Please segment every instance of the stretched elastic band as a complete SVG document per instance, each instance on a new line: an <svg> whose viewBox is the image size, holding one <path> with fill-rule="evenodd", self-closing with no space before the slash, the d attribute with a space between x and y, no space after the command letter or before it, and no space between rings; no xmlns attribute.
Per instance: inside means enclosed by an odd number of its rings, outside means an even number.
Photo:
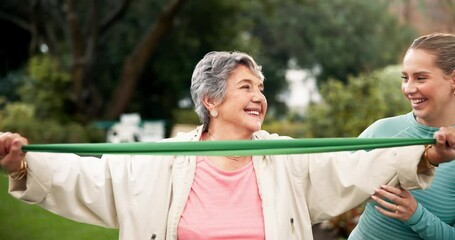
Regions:
<svg viewBox="0 0 455 240"><path fill-rule="evenodd" d="M327 152L342 151L365 150L379 148L397 147L402 146L431 144L435 144L435 139L393 138L316 138L314 139L297 139L275 140L243 140L221 141L203 141L181 142L149 142L127 143L101 143L79 144L30 144L22 147L23 151L45 152L68 153L73 153L83 155L122 154L141 154L164 155L194 155L217 156L236 155L240 156L261 155L276 155Z"/></svg>

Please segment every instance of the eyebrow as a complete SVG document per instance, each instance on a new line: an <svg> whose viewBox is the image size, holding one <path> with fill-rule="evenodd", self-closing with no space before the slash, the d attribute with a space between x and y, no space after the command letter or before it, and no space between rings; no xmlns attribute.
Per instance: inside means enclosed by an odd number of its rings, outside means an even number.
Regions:
<svg viewBox="0 0 455 240"><path fill-rule="evenodd" d="M411 75L425 74L431 74L431 72L429 71L419 71L414 73ZM401 74L408 74L406 72L402 71Z"/></svg>

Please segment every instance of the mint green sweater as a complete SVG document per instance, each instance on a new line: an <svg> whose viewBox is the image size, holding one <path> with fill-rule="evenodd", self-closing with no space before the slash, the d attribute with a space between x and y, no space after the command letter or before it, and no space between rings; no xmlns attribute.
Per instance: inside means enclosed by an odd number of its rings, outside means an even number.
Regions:
<svg viewBox="0 0 455 240"><path fill-rule="evenodd" d="M436 169L436 175L430 188L425 190L413 190L412 193L418 203L417 209L411 218L405 222L381 215L374 207L375 203L373 201L368 203L361 217L357 226L349 237L349 240L384 239L390 240L393 239L405 240L410 239L428 239L435 240L442 239L446 240L455 238L455 161L442 164ZM374 123L363 132L360 137L372 138L377 137L400 137L423 138L432 138L434 133L439 128L428 127L417 122L412 112L408 114L379 120Z"/></svg>

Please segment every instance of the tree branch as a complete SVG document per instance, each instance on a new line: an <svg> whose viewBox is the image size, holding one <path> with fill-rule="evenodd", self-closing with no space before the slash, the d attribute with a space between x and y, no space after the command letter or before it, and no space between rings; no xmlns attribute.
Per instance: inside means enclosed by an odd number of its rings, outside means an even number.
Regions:
<svg viewBox="0 0 455 240"><path fill-rule="evenodd" d="M138 80L142 74L148 60L153 53L163 36L170 31L174 19L178 11L184 4L187 0L172 0L169 4L161 13L156 22L152 24L140 42L138 43L133 51L126 59L123 66L121 79L108 105L109 107L105 115L106 119L113 119L117 117L126 109L131 98L136 88Z"/></svg>
<svg viewBox="0 0 455 240"><path fill-rule="evenodd" d="M116 10L114 11L108 16L103 20L100 26L100 34L104 34L113 24L124 16L132 0L123 0Z"/></svg>
<svg viewBox="0 0 455 240"><path fill-rule="evenodd" d="M81 58L84 54L85 46L84 41L80 27L78 22L76 9L75 4L76 0L68 0L68 3L67 14L66 14L69 32L70 38L71 47L75 58Z"/></svg>
<svg viewBox="0 0 455 240"><path fill-rule="evenodd" d="M0 19L3 19L9 21L25 30L30 32L31 30L31 26L30 22L27 21L18 17L0 10Z"/></svg>
<svg viewBox="0 0 455 240"><path fill-rule="evenodd" d="M158 18L156 23L151 26L137 46L135 48L133 52L129 58L133 59L136 64L138 71L141 72L145 66L148 59L152 53L156 48L163 36L170 31L174 18L178 11L184 4L187 0L173 0L162 13Z"/></svg>

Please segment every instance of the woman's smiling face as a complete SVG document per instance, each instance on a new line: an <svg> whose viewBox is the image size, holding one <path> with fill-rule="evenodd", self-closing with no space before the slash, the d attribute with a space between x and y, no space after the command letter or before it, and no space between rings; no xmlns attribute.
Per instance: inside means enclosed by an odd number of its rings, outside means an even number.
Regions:
<svg viewBox="0 0 455 240"><path fill-rule="evenodd" d="M402 92L410 101L412 108L418 122L422 124L435 127L439 127L453 124L455 121L455 109L454 80L453 73L447 76L441 69L435 65L435 56L424 50L416 49L410 49L405 56L403 61L402 82Z"/></svg>
<svg viewBox="0 0 455 240"><path fill-rule="evenodd" d="M267 111L267 100L263 93L264 88L263 81L259 78L247 67L243 65L239 65L229 76L227 80L226 93L224 101L216 105L219 115L217 118L212 120L222 124L224 128L233 130L247 134L251 134L256 131L260 130Z"/></svg>

